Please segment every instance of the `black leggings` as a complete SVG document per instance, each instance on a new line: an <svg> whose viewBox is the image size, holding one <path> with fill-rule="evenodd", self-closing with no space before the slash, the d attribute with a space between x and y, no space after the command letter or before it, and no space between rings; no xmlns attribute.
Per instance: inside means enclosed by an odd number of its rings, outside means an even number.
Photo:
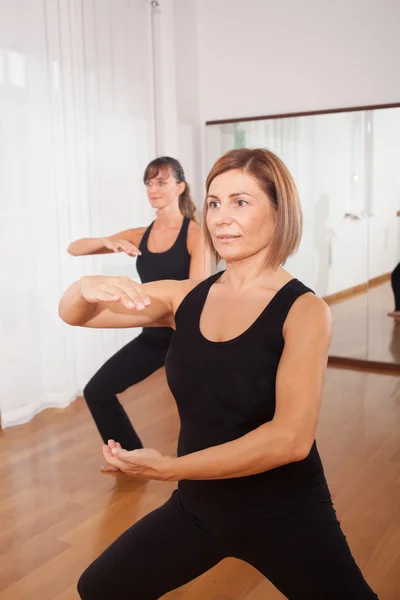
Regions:
<svg viewBox="0 0 400 600"><path fill-rule="evenodd" d="M236 557L249 563L263 573L289 600L376 600L377 596L366 583L350 552L346 539L341 530L331 503L321 502L278 517L248 518L244 509L227 520L226 511L222 511L218 527L208 527L206 522L187 510L178 491L165 504L145 517L126 531L98 558L85 570L78 583L78 591L82 600L156 600L168 592L188 582L211 568L226 557ZM204 504L200 513L205 510Z"/></svg>
<svg viewBox="0 0 400 600"><path fill-rule="evenodd" d="M391 277L391 283L394 296L395 306L395 311L400 311L400 262L393 271Z"/></svg>
<svg viewBox="0 0 400 600"><path fill-rule="evenodd" d="M143 380L165 364L165 359L172 334L167 329L163 332L149 330L142 333L113 356L102 366L85 387L84 396L104 443L111 439L120 442L123 448L130 450L141 448L142 444L116 394Z"/></svg>

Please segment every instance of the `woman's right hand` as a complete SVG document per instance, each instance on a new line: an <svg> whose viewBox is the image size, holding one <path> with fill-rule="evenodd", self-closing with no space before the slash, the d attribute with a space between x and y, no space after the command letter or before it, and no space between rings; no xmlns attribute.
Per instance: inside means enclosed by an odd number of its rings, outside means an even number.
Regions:
<svg viewBox="0 0 400 600"><path fill-rule="evenodd" d="M144 310L151 302L147 294L145 293L141 284L137 283L128 277L98 276L83 276L80 281L80 289L82 297L89 303L110 302L119 302L128 309Z"/></svg>
<svg viewBox="0 0 400 600"><path fill-rule="evenodd" d="M117 240L113 240L109 238L103 238L102 240L104 247L116 253L124 252L130 256L136 257L142 254L140 250L135 245L128 241L123 239Z"/></svg>

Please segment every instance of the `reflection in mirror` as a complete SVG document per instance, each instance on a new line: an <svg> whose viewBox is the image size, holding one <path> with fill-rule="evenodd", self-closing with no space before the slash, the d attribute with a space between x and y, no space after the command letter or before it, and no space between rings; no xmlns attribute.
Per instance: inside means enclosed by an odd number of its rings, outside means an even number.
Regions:
<svg viewBox="0 0 400 600"><path fill-rule="evenodd" d="M298 186L304 214L304 230L302 243L298 253L288 261L286 268L327 301L331 308L334 322L334 332L330 356L360 361L369 361L400 364L400 266L395 270L400 258L399 245L400 219L396 219L396 212L400 210L400 170L398 166L400 151L400 107L349 111L278 118L265 118L207 126L206 137L207 165L210 169L216 159L227 150L240 147L265 147L273 151L286 163ZM398 289L398 304L395 303L392 286Z"/></svg>
<svg viewBox="0 0 400 600"><path fill-rule="evenodd" d="M369 228L369 279L375 285L370 285L368 296L368 360L400 365L400 329L398 320L400 316L400 262L400 171L399 167L400 149L400 108L373 111L373 119L371 131L371 155L370 168L371 194Z"/></svg>

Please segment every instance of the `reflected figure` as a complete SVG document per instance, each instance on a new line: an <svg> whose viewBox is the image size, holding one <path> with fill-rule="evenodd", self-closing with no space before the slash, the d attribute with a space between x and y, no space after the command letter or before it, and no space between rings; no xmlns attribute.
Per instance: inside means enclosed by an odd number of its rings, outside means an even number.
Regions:
<svg viewBox="0 0 400 600"><path fill-rule="evenodd" d="M393 358L393 362L400 365L400 320L394 320L391 338L389 348L391 354Z"/></svg>
<svg viewBox="0 0 400 600"><path fill-rule="evenodd" d="M329 218L330 206L330 199L327 194L323 194L318 201L315 207L314 230L314 236L316 252L318 258L318 262L316 282L316 290L319 295L323 297L328 294L330 269L331 265L331 245L332 239L338 239L333 229L329 228L327 224Z"/></svg>
<svg viewBox="0 0 400 600"><path fill-rule="evenodd" d="M391 284L394 297L395 308L394 311L388 312L388 316L394 317L396 319L400 320L400 262L393 271L391 275ZM396 214L398 218L400 215L400 209Z"/></svg>

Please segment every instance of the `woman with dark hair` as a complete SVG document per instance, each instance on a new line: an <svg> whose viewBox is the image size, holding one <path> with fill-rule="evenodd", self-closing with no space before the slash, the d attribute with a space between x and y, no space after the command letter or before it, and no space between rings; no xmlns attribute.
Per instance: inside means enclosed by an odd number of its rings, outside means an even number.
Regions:
<svg viewBox="0 0 400 600"><path fill-rule="evenodd" d="M388 316L394 317L396 320L400 320L400 262L392 272L391 277L391 284L394 300L394 307L395 305L394 311L389 312ZM396 211L396 217L400 217L400 211Z"/></svg>
<svg viewBox="0 0 400 600"><path fill-rule="evenodd" d="M209 266L201 230L195 219L196 207L192 199L182 166L175 158L161 157L152 161L145 170L144 181L151 206L156 210L156 220L148 227L128 229L107 238L85 238L71 243L67 251L75 256L116 252L124 252L133 257L137 257L137 270L143 283L169 279L173 280L202 279L209 274ZM165 364L165 359L173 331L170 326L147 329L108 360L92 378L84 389L84 396L104 443L111 438L119 440L123 447L132 450L142 448L142 444L117 396L131 386L143 380ZM107 463L102 469L106 472L117 470Z"/></svg>
<svg viewBox="0 0 400 600"><path fill-rule="evenodd" d="M78 591L82 600L154 600L205 572L226 557L236 557L258 568L289 600L376 600L376 595L367 584L355 562L335 514L315 439L331 334L331 316L326 303L281 266L296 250L301 239L302 219L296 187L290 173L280 159L267 150L236 149L219 158L207 178L205 210L206 239L216 259L223 258L228 268L199 283L162 281L144 285L116 277L85 277L68 288L59 306L60 317L69 324L90 327L151 327L166 323L176 328L166 360L167 381L177 402L181 423L177 457L166 456L153 449L126 451L113 440L103 447L106 462L134 477L178 482L178 488L167 502L132 526L89 566L79 580Z"/></svg>

